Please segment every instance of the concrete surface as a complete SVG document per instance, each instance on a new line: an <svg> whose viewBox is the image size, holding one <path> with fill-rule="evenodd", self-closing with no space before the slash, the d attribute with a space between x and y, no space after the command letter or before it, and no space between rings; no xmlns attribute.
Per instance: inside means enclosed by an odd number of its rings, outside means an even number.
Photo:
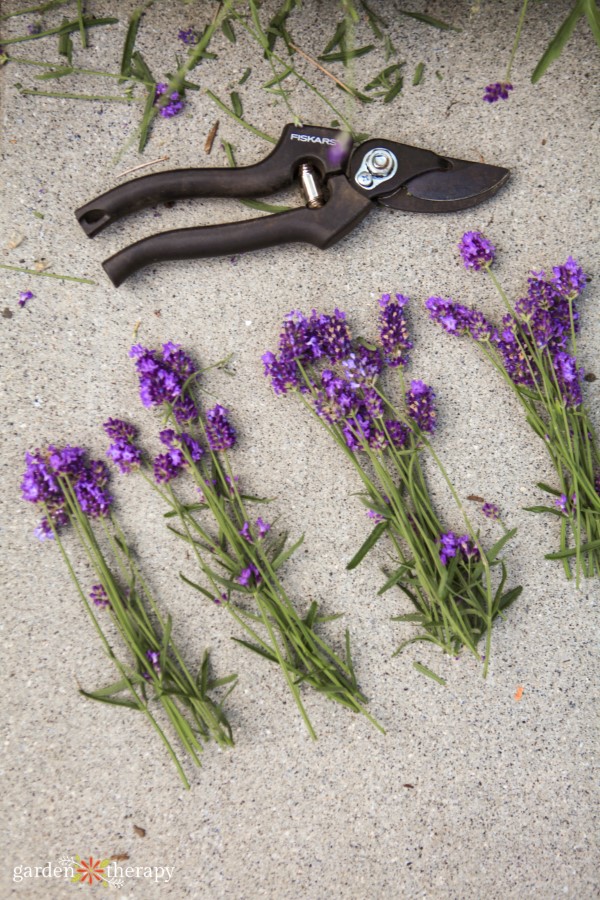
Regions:
<svg viewBox="0 0 600 900"><path fill-rule="evenodd" d="M223 221L253 215L232 201L195 201L136 215L88 242L75 221L73 209L116 183L116 173L142 161L131 147L115 167L112 159L135 129L140 109L123 105L19 96L13 84L33 85L36 70L11 64L2 68L2 262L29 267L42 258L51 271L90 278L95 286L2 272L2 304L13 316L1 319L5 445L2 460L4 735L2 897L71 897L75 886L42 876L13 882L14 866L45 866L65 854L100 857L128 853L127 866L174 866L169 884L129 877L120 894L140 898L422 898L462 900L598 896L597 797L592 776L597 737L597 669L593 643L599 588L566 582L559 564L542 559L559 544L556 522L521 511L540 498L532 485L552 476L539 443L527 432L514 402L473 346L446 337L427 323L421 304L430 293L451 294L501 315L489 285L463 271L454 246L465 229L483 228L499 249L497 272L514 298L530 269L549 268L572 253L594 277L582 303L581 359L588 370L598 366L598 51L581 23L564 54L537 87L528 83L531 69L571 4L533 3L513 74L516 90L507 104L481 102L482 87L503 75L520 3L485 3L471 16L469 3L415 2L410 7L460 23L462 33L442 32L396 14L393 3L372 3L391 20L400 58L407 60L405 90L391 106L352 107L330 81L301 62L299 67L366 132L508 166L514 177L495 199L473 210L440 218L379 211L328 253L300 245L229 259L160 265L113 290L99 263L120 247L159 229ZM233 377L211 372L206 385L233 413L242 439L233 459L245 487L276 500L282 524L307 542L284 572L288 589L302 607L316 597L328 611L345 612L360 680L388 736L315 696L304 698L320 739L311 744L279 674L232 643L233 623L221 610L201 604L176 577L191 562L163 530L161 508L140 482L114 479L119 512L164 606L174 614L177 635L190 663L209 645L217 673L240 672L240 683L228 706L238 745L229 753L210 748L187 793L158 742L137 717L81 699L76 687L104 684L109 672L55 548L33 539L34 512L18 498L24 451L51 441L83 443L99 457L106 447L99 425L110 415L129 415L149 439L157 423L140 406L128 351L136 322L142 343L178 340L205 365L233 352ZM420 649L390 658L405 631L389 617L407 609L400 594L377 598L383 547L352 574L343 568L370 528L355 497L357 478L292 399L275 400L261 374L260 354L275 345L280 319L290 308L346 308L356 333L373 333L379 292L399 290L413 298L410 320L415 345L409 374L432 382L439 395L440 423L436 444L462 497L475 492L499 503L519 533L508 554L511 582L524 584L524 595L495 630L490 675L484 683L474 662ZM164 167L226 164L218 140L209 159L202 147L215 119L243 165L259 160L270 148L217 110L202 92L191 94L182 117L157 123L143 161L169 154ZM253 75L240 90L247 120L275 136L290 117L282 102L259 89L272 73L256 48L241 35L234 48L221 36L213 44L220 60L203 64L193 77L226 99L248 65ZM178 28L207 22L207 5L156 4L144 18L138 43L157 76L172 69ZM94 14L118 13L121 24L91 32L91 50L82 51L75 36L75 64L117 71L131 3L88 2ZM333 4L308 0L289 25L300 46L317 55L339 19ZM315 96L295 85L291 102L305 121L328 124L332 116ZM49 89L115 93L119 86L100 79L72 78ZM13 55L56 61L55 40L12 46ZM385 64L380 50L356 62L357 84L366 84ZM431 473L432 490L451 527L460 523L438 475ZM448 678L445 690L412 669L417 658ZM584 388L597 425L599 381ZM31 16L5 23L5 36L22 33ZM412 72L421 59L427 65L424 83L413 89ZM36 295L24 310L17 307L18 292L30 288ZM60 9L43 16L47 26L61 22ZM326 628L333 642L341 639L340 622ZM19 248L7 249L14 235L24 236Z"/></svg>

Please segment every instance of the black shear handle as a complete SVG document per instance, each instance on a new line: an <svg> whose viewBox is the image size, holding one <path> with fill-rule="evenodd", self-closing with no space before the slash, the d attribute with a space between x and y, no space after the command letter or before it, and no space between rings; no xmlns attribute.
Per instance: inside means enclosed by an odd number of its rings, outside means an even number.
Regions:
<svg viewBox="0 0 600 900"><path fill-rule="evenodd" d="M105 261L103 267L114 286L118 287L131 275L144 267L163 261L211 257L236 254L292 242L307 242L324 250L342 238L374 208L373 202L354 191L344 176L334 176L328 183L330 195L326 204L318 209L301 208L255 219L222 225L187 228L169 231L143 239L125 248Z"/></svg>
<svg viewBox="0 0 600 900"><path fill-rule="evenodd" d="M339 130L310 126L288 126L284 128L278 143L267 157L254 165L237 168L199 168L174 170L150 174L121 184L77 209L74 214L88 237L94 237L109 225L126 215L166 201L197 197L226 197L233 198L266 196L291 184L295 179L300 161L307 161L316 166L322 178L342 172L349 156L350 149L345 147L336 154L332 154L332 145L336 145L341 136Z"/></svg>

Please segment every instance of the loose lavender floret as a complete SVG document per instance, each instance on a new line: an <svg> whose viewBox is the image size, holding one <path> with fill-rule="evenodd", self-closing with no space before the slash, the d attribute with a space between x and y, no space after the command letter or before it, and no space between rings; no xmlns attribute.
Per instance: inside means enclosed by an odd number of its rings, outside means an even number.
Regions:
<svg viewBox="0 0 600 900"><path fill-rule="evenodd" d="M493 520L500 520L500 510L498 506L494 503L487 502L483 504L482 509L483 515L487 518Z"/></svg>
<svg viewBox="0 0 600 900"><path fill-rule="evenodd" d="M184 109L184 102L179 92L173 91L170 95L168 104L159 107L159 114L164 118L171 118L176 116ZM165 83L157 83L155 90L155 104L165 94L169 86Z"/></svg>
<svg viewBox="0 0 600 900"><path fill-rule="evenodd" d="M485 87L485 92L483 96L483 101L490 103L494 103L501 99L503 100L507 100L509 96L509 92L513 90L513 85L509 82L497 82L489 84Z"/></svg>
<svg viewBox="0 0 600 900"><path fill-rule="evenodd" d="M406 394L406 402L409 416L415 421L421 431L428 433L433 433L435 429L436 425L437 414L435 404L435 394L432 388L420 380L413 380Z"/></svg>
<svg viewBox="0 0 600 900"><path fill-rule="evenodd" d="M32 291L29 290L25 291L21 291L19 294L18 304L22 309L26 305L28 301L34 298L35 296Z"/></svg>
<svg viewBox="0 0 600 900"><path fill-rule="evenodd" d="M257 525L259 539L262 539L270 531L271 527L270 523L265 522L262 517L258 517L256 521L256 527Z"/></svg>
<svg viewBox="0 0 600 900"><path fill-rule="evenodd" d="M250 564L247 568L244 568L238 577L237 582L241 585L246 587L250 586L253 580L256 587L261 583L262 579L258 569L254 564Z"/></svg>
<svg viewBox="0 0 600 900"><path fill-rule="evenodd" d="M49 521L45 516L34 530L34 536L41 542L48 540L54 540L55 536Z"/></svg>
<svg viewBox="0 0 600 900"><path fill-rule="evenodd" d="M96 607L103 609L109 607L110 603L105 589L101 583L93 585L89 596Z"/></svg>
<svg viewBox="0 0 600 900"><path fill-rule="evenodd" d="M447 565L450 559L456 557L460 551L462 557L468 560L475 560L479 559L480 554L477 547L468 535L460 536L451 531L441 534L439 539L440 547L440 559L443 565Z"/></svg>
<svg viewBox="0 0 600 900"><path fill-rule="evenodd" d="M207 410L206 415L206 433L208 442L211 450L216 452L230 449L234 446L236 439L236 433L234 428L229 422L227 418L229 411L217 403L214 408Z"/></svg>
<svg viewBox="0 0 600 900"><path fill-rule="evenodd" d="M180 29L178 32L178 38L184 45L189 46L195 46L198 42L198 35L194 28L191 27L187 29Z"/></svg>
<svg viewBox="0 0 600 900"><path fill-rule="evenodd" d="M580 266L570 255L562 266L553 267L553 276L551 280L558 290L563 296L575 298L583 291L589 279Z"/></svg>
<svg viewBox="0 0 600 900"><path fill-rule="evenodd" d="M30 23L27 27L27 31L29 35L36 35L41 33L42 29L42 24L38 22Z"/></svg>
<svg viewBox="0 0 600 900"><path fill-rule="evenodd" d="M459 243L458 247L466 268L477 271L483 268L489 267L494 260L495 256L495 248L487 238L480 232L466 232Z"/></svg>
<svg viewBox="0 0 600 900"><path fill-rule="evenodd" d="M386 363L391 367L406 366L408 362L408 352L412 349L413 345L408 336L408 329L403 308L410 300L397 292L393 298L390 294L383 294L379 301L380 310L379 317L379 339L384 352Z"/></svg>

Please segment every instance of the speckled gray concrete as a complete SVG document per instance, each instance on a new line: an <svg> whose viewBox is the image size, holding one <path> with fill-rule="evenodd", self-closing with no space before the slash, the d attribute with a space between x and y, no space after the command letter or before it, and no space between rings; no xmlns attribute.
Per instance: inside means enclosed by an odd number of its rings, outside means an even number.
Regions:
<svg viewBox="0 0 600 900"><path fill-rule="evenodd" d="M423 59L427 78L388 107L377 103L354 113L364 131L510 167L513 179L497 198L467 213L423 218L381 210L326 255L310 247L287 247L240 258L169 264L141 274L114 291L99 263L118 248L158 229L228 220L252 214L233 202L197 201L135 216L89 242L74 221L73 208L115 184L115 172L140 161L132 149L114 170L110 161L135 128L138 111L124 106L18 97L13 82L32 83L32 71L6 65L3 77L3 249L15 233L26 238L16 250L2 249L4 263L29 266L45 257L52 271L93 278L96 287L3 273L3 304L14 316L1 319L5 448L2 457L4 640L3 804L10 827L2 856L2 896L71 897L73 886L46 879L12 882L14 865L41 866L65 852L103 856L127 852L130 866L175 866L170 884L128 879L124 897L267 898L534 898L597 897L597 798L592 781L597 692L592 637L599 592L590 583L577 590L543 554L557 548L557 524L520 509L540 500L533 483L553 475L512 399L472 346L446 338L427 323L420 302L431 293L452 294L500 315L499 305L483 278L469 277L457 260L455 242L466 228L483 228L499 247L498 274L514 297L530 268L548 268L573 252L595 279L582 304L581 356L588 369L598 365L598 167L597 50L581 25L563 57L536 88L527 77L569 2L534 4L513 75L517 88L508 104L482 104L481 87L503 73L519 4L488 4L470 20L468 3L411 5L464 25L463 33L443 33L402 18L393 32L409 75ZM241 673L229 707L238 745L231 753L210 748L187 793L158 743L137 717L81 699L76 685L96 686L110 676L55 549L34 541L32 510L18 499L24 450L51 441L81 442L101 456L105 445L98 425L109 415L129 414L149 437L152 418L139 408L128 350L136 321L143 343L178 340L206 364L233 352L232 379L217 371L206 380L211 391L233 410L241 438L234 460L245 486L277 500L282 525L307 536L303 550L285 568L286 585L301 605L317 598L327 610L345 612L360 680L387 735L312 695L305 700L320 739L310 743L279 674L232 643L232 622L221 610L202 605L177 579L186 552L165 536L159 506L139 482L116 481L118 508L190 661L209 644L217 673ZM377 294L398 289L414 298L410 316L415 345L409 374L431 381L439 395L441 425L435 442L462 497L474 492L500 502L519 533L508 554L512 582L524 584L524 595L495 630L491 668L486 683L470 658L456 661L422 649L390 658L404 633L389 617L407 609L400 595L377 598L383 549L350 574L343 567L370 527L356 504L357 478L292 400L275 400L261 376L260 354L275 343L280 317L293 307L345 308L357 333L373 331ZM190 95L185 116L156 126L144 160L169 154L168 167L225 164L218 143L208 159L203 142L217 116L242 165L263 157L267 145L221 115L200 92ZM241 90L248 120L275 135L290 117L281 102L259 90L270 73L254 46L219 39L219 58L194 74L224 97L250 64L253 75ZM172 66L178 26L205 21L199 12L157 3L144 19L138 43L157 74ZM118 68L129 3L121 3L119 26L93 31L90 52L74 49L77 64ZM334 28L333 4L308 2L290 27L301 46L317 51ZM306 121L327 124L331 117L316 98L297 87L292 101ZM451 527L460 523L438 474L431 472L431 485ZM15 55L53 59L53 40L13 48ZM448 678L445 690L417 673L410 663L416 657ZM361 84L384 62L375 54L360 61ZM37 295L23 311L16 306L17 292L31 287ZM598 424L598 381L584 388ZM326 94L342 104L342 95L307 68ZM117 4L88 3L94 13L110 13ZM342 636L339 622L326 629L334 642ZM22 20L10 21L6 34L23 31ZM513 700L517 684L525 687L522 702Z"/></svg>

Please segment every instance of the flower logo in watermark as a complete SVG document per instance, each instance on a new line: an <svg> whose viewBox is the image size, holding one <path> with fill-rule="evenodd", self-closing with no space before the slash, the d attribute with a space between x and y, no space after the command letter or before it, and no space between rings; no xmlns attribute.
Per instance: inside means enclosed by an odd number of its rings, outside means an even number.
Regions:
<svg viewBox="0 0 600 900"><path fill-rule="evenodd" d="M108 886L108 880L105 874L105 870L110 863L110 859L96 860L91 856L86 860L75 855L75 861L78 865L72 878L71 881L90 884L101 883L105 886Z"/></svg>

